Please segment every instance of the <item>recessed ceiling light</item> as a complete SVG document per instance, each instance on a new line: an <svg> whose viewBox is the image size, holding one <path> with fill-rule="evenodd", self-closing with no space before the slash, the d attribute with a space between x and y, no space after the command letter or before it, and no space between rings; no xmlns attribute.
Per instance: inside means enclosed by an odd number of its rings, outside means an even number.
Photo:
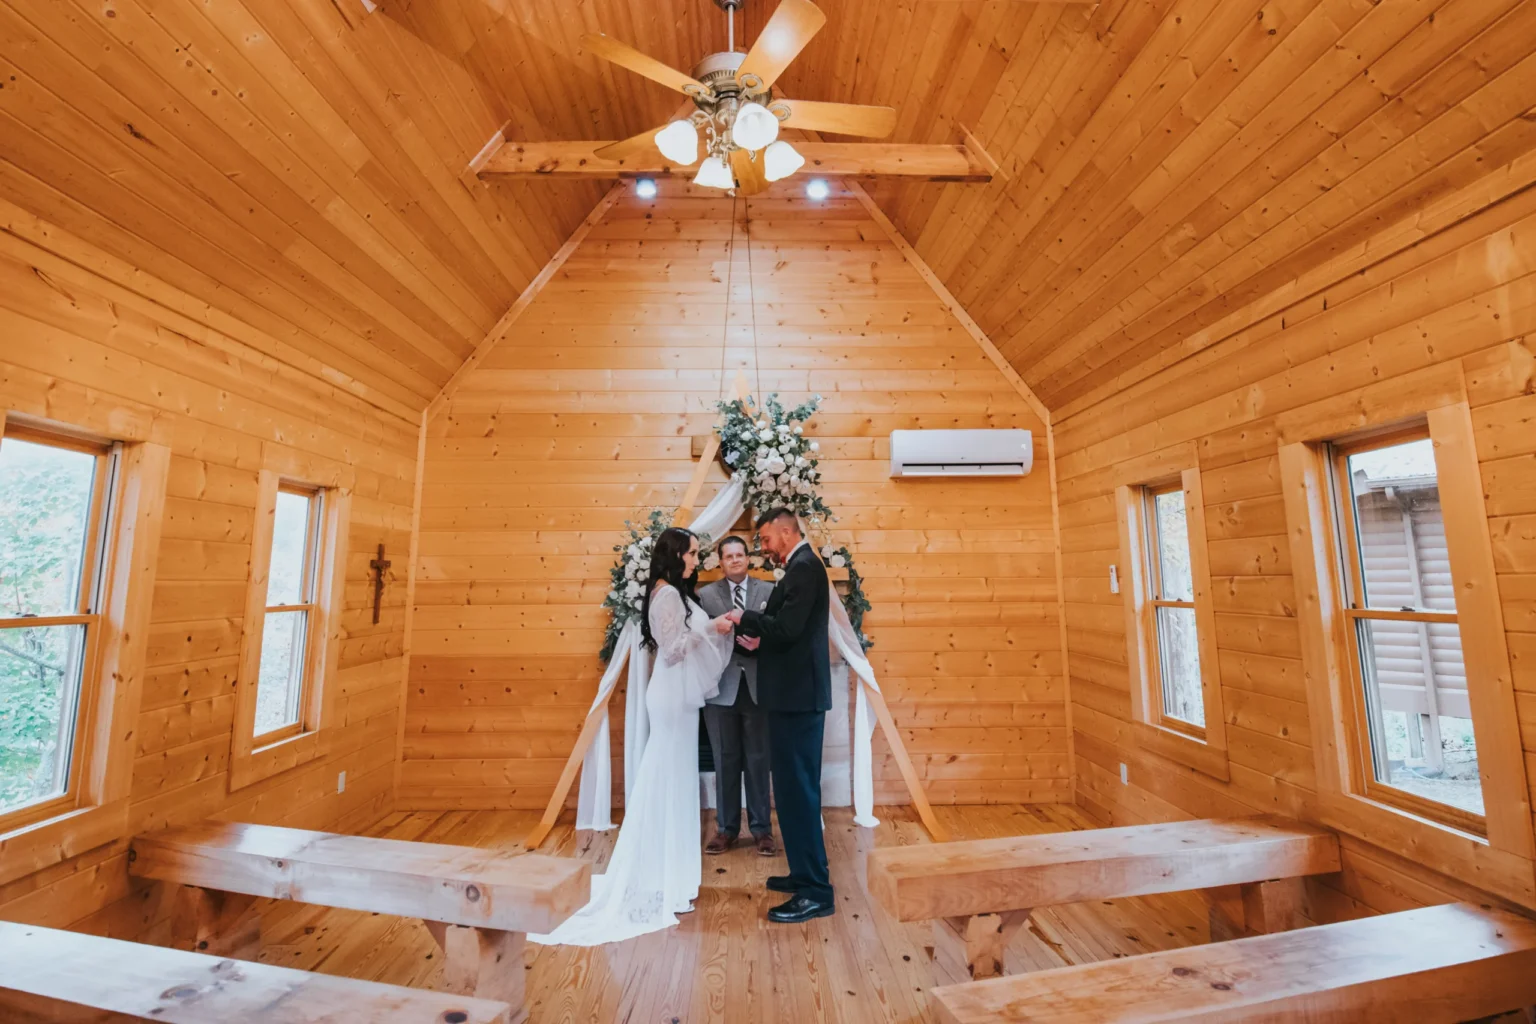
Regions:
<svg viewBox="0 0 1536 1024"><path fill-rule="evenodd" d="M830 194L830 188L827 182L823 179L811 179L806 186L806 194L810 199L818 201L826 199Z"/></svg>
<svg viewBox="0 0 1536 1024"><path fill-rule="evenodd" d="M643 199L650 199L655 197L657 193L657 186L654 180L646 178L642 178L637 180L635 187L636 194Z"/></svg>

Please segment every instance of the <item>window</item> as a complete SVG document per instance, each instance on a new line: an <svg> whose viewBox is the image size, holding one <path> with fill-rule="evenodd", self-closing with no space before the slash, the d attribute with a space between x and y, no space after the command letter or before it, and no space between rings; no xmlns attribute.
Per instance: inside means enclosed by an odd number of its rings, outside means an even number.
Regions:
<svg viewBox="0 0 1536 1024"><path fill-rule="evenodd" d="M344 470L320 460L271 452L268 469L259 471L256 508L258 527L254 537L242 635L229 775L232 791L320 757L320 734L335 687L326 685L337 670L350 495ZM320 484L295 482L307 478Z"/></svg>
<svg viewBox="0 0 1536 1024"><path fill-rule="evenodd" d="M1150 631L1155 639L1154 683L1164 725L1178 730L1203 732L1205 721L1186 500L1181 482L1162 487L1144 489L1147 561L1148 606L1150 611Z"/></svg>
<svg viewBox="0 0 1536 1024"><path fill-rule="evenodd" d="M90 708L101 622L107 505L116 458L113 447L9 425L0 441L0 815L9 826L54 815L74 803L86 754L81 741Z"/></svg>
<svg viewBox="0 0 1536 1024"><path fill-rule="evenodd" d="M1221 780L1230 780L1231 772L1215 641L1215 613L1206 543L1203 485L1195 446L1186 442L1125 461L1117 467L1116 504L1121 555L1110 579L1110 589L1119 589L1124 606L1127 668L1134 731L1139 749Z"/></svg>
<svg viewBox="0 0 1536 1024"><path fill-rule="evenodd" d="M281 484L276 497L256 702L255 735L271 741L296 731L301 724L304 692L313 672L310 640L316 614L315 601L323 493Z"/></svg>
<svg viewBox="0 0 1536 1024"><path fill-rule="evenodd" d="M1484 806L1477 749L1433 446L1426 427L1362 442L1334 445L1331 453L1345 619L1361 774L1367 795L1476 833L1483 831Z"/></svg>

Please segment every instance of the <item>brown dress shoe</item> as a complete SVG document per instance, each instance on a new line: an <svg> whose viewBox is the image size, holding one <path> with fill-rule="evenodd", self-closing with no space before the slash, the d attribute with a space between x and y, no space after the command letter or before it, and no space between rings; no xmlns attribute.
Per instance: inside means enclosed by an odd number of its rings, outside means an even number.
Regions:
<svg viewBox="0 0 1536 1024"><path fill-rule="evenodd" d="M725 853L735 845L737 837L718 832L706 843L703 853L710 855L717 855Z"/></svg>
<svg viewBox="0 0 1536 1024"><path fill-rule="evenodd" d="M755 837L755 843L758 854L764 857L771 857L776 856L777 850L775 842L771 834L763 834Z"/></svg>

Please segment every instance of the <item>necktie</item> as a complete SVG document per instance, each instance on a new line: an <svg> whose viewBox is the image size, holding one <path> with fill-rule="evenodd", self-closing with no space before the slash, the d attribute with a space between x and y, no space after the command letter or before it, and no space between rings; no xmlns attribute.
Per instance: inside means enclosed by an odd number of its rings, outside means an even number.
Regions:
<svg viewBox="0 0 1536 1024"><path fill-rule="evenodd" d="M733 596L733 604L738 609L745 610L744 593L744 584L732 584Z"/></svg>

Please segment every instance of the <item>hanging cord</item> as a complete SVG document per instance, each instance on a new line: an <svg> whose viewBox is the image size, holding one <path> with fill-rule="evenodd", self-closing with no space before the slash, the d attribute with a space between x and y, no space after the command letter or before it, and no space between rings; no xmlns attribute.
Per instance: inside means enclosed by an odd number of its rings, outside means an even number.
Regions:
<svg viewBox="0 0 1536 1024"><path fill-rule="evenodd" d="M729 348L730 314L734 257L734 244L736 221L736 197L732 195L731 224L727 254L726 298L722 334L722 348L720 368L719 401L724 401L726 393L727 356Z"/></svg>
<svg viewBox="0 0 1536 1024"><path fill-rule="evenodd" d="M748 269L749 295L749 304L751 320L752 348L754 375L756 379L757 397L760 404L766 401L762 387L760 358L755 310L755 276L753 268L750 222L750 207L748 202L743 199L744 213L747 226L745 232Z"/></svg>

